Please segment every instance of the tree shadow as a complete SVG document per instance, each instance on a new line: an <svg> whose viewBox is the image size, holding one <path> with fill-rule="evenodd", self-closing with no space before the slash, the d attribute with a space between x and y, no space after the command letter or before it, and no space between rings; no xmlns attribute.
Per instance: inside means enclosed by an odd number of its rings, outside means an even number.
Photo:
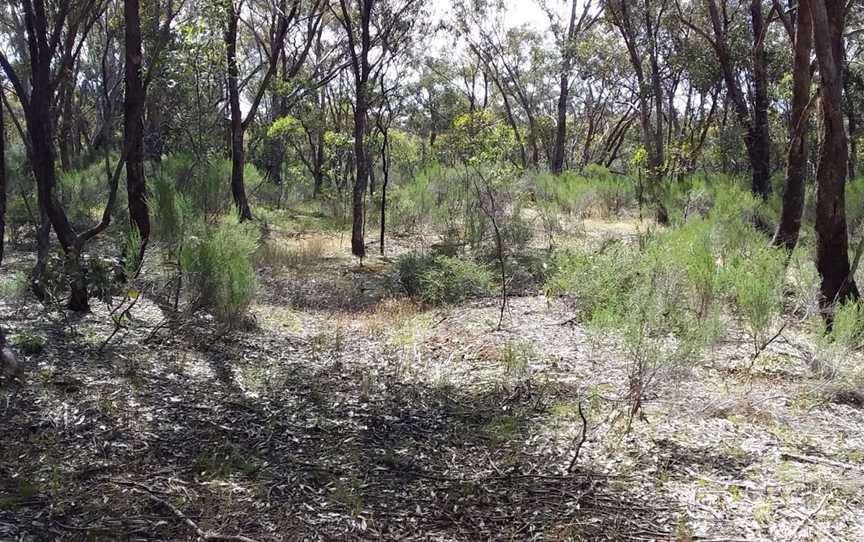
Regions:
<svg viewBox="0 0 864 542"><path fill-rule="evenodd" d="M0 455L0 475L19 482L0 486L13 500L0 500L0 537L29 535L38 540L190 540L194 534L184 521L149 497L166 498L202 529L264 540L580 540L625 540L669 538L673 511L638 497L619 480L587 470L564 476L558 470L566 460L535 449L532 426L546 411L537 397L494 389L479 393L427 383L406 382L390 374L373 381L363 369L335 371L332 365L314 363L311 356L283 364L255 396L239 388L228 357L238 349L255 347L248 341L207 343L205 332L187 339L213 365L215 378L195 381L145 366L126 383L111 382L112 366L67 365L65 370L87 377L87 386L67 392L33 386L21 397L20 413L0 423L0 431L10 444ZM60 421L55 407L73 404L72 423ZM33 487L23 492L21 479Z"/></svg>

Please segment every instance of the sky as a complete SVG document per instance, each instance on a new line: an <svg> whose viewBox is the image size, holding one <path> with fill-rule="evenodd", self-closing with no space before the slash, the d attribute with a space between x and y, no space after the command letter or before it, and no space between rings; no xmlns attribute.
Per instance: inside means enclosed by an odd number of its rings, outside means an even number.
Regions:
<svg viewBox="0 0 864 542"><path fill-rule="evenodd" d="M549 28L549 20L546 14L539 6L536 0L503 0L507 10L506 14L503 19L504 28L512 28L526 24L538 30L544 31ZM449 18L454 0L431 0L431 13L433 23ZM453 41L447 36L439 33L433 40L430 51L436 56L452 53ZM569 0L549 0L551 5L557 5L562 15L567 15Z"/></svg>

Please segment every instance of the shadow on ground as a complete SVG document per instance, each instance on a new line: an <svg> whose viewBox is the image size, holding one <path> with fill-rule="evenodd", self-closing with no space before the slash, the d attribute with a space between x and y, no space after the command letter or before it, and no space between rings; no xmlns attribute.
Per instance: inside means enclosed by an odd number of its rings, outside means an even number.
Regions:
<svg viewBox="0 0 864 542"><path fill-rule="evenodd" d="M57 329L47 350L28 362L39 366L0 417L0 540L194 540L193 524L207 533L271 540L640 540L671 538L674 513L659 504L634 497L623 482L588 471L562 477L557 469L567 458L538 456L531 444L531 422L543 413L543 401L524 393L513 395L499 389L472 395L450 387L408 384L389 374L372 379L366 371L314 361L305 344L288 344L289 338L247 334L225 340L201 329L163 344L116 347L103 356ZM278 360L253 393L237 383L237 368L255 370L255 359ZM190 377L189 360L177 354L185 349L203 361L202 378Z"/></svg>

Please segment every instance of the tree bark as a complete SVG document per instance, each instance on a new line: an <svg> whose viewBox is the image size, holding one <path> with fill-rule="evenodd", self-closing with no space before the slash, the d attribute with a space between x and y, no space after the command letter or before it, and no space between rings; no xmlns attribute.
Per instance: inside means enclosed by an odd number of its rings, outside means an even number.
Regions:
<svg viewBox="0 0 864 542"><path fill-rule="evenodd" d="M244 173L245 165L245 150L244 139L245 133L242 112L240 107L239 74L237 59L237 44L239 13L235 8L232 0L228 5L228 26L225 35L227 62L230 117L230 144L232 165L231 182L231 189L234 202L241 222L252 219L252 215L245 189Z"/></svg>
<svg viewBox="0 0 864 542"><path fill-rule="evenodd" d="M792 107L789 131L790 137L785 184L780 220L772 242L773 246L782 247L791 252L797 244L803 214L808 154L808 130L810 90L812 78L810 68L813 34L809 0L800 0L796 18L796 32L794 40Z"/></svg>
<svg viewBox="0 0 864 542"><path fill-rule="evenodd" d="M7 177L5 155L5 133L4 110L2 97L3 89L0 85L0 266L2 266L5 244L5 221L7 198ZM0 330L1 335L3 330Z"/></svg>
<svg viewBox="0 0 864 542"><path fill-rule="evenodd" d="M125 28L125 57L124 146L127 154L126 165L128 207L131 224L137 229L141 242L139 253L134 255L127 255L139 264L143 258L150 233L150 224L149 211L146 199L146 183L144 171L144 124L143 115L146 102L146 92L142 78L143 59L139 0L125 0L124 8Z"/></svg>
<svg viewBox="0 0 864 542"><path fill-rule="evenodd" d="M767 68L767 60L764 42L766 29L761 0L751 0L751 17L754 42L753 49L753 84L754 100L752 145L753 191L765 200L771 193L770 174L770 148L771 144L768 113L769 107Z"/></svg>
<svg viewBox="0 0 864 542"><path fill-rule="evenodd" d="M845 187L848 162L846 133L844 124L842 59L843 55L843 30L845 22L845 0L810 0L810 4L814 30L814 40L821 81L820 94L822 106L822 143L817 171L816 213L817 267L821 277L821 306L827 321L831 324L831 308L835 303L858 298L859 294L854 279L850 272L847 225L845 211Z"/></svg>
<svg viewBox="0 0 864 542"><path fill-rule="evenodd" d="M551 167L551 172L557 175L561 173L563 169L567 129L566 123L567 119L567 108L569 97L570 72L572 67L572 54L570 50L576 29L577 13L577 0L571 0L571 11L567 35L561 51L562 57L559 96L557 106L557 123Z"/></svg>
<svg viewBox="0 0 864 542"><path fill-rule="evenodd" d="M727 94L732 103L737 120L744 132L744 141L752 171L751 189L753 194L763 199L767 198L770 193L770 135L768 131L768 110L766 60L764 48L764 20L760 0L751 0L751 19L754 43L752 56L753 66L754 112L752 116L737 76L729 49L728 38L715 0L706 0L715 38L712 44L715 50L727 90Z"/></svg>

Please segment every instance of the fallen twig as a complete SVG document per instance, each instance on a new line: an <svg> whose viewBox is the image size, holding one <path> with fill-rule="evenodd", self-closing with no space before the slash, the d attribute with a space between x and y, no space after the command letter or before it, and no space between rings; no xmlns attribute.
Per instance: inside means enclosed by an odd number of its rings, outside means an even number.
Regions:
<svg viewBox="0 0 864 542"><path fill-rule="evenodd" d="M257 540L240 535L226 535L219 533L209 532L202 530L199 526L180 510L172 504L166 500L156 496L154 490L144 485L132 482L111 481L118 485L130 485L136 488L142 493L171 512L193 530L199 538L205 541L247 542L258 542Z"/></svg>
<svg viewBox="0 0 864 542"><path fill-rule="evenodd" d="M567 472L571 474L575 467L578 460L581 449L587 438L587 433L588 425L587 420L583 412L581 399L578 404L578 413L582 421L581 434L578 443L576 444L574 456L569 464Z"/></svg>
<svg viewBox="0 0 864 542"><path fill-rule="evenodd" d="M864 472L864 467L852 464L832 460L815 456L801 455L785 452L781 452L780 458L786 460L790 460L805 463L820 464L848 470L855 470Z"/></svg>
<svg viewBox="0 0 864 542"><path fill-rule="evenodd" d="M829 499L830 495L825 495L823 499L815 509L803 518L791 535L790 534L789 540L793 540L804 526L821 510Z"/></svg>

